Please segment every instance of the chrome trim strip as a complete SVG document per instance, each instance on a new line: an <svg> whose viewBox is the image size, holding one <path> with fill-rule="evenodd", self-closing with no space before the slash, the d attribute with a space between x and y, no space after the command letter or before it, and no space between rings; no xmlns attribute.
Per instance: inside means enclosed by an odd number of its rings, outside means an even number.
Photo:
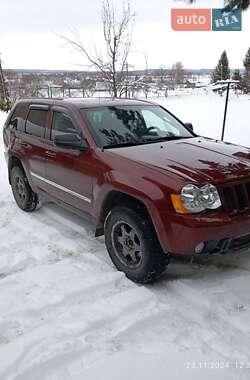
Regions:
<svg viewBox="0 0 250 380"><path fill-rule="evenodd" d="M32 172L30 172L31 175L36 178L54 187L71 195L83 200L88 203L91 203L91 199L88 198L82 195L62 186L47 179L36 174Z"/></svg>

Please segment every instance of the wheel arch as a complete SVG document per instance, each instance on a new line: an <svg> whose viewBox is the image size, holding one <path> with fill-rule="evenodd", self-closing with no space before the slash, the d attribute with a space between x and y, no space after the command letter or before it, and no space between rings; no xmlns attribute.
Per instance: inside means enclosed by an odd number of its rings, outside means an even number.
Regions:
<svg viewBox="0 0 250 380"><path fill-rule="evenodd" d="M148 209L145 203L141 200L136 197L123 192L119 190L111 190L106 196L103 201L98 220L97 220L95 236L100 236L104 234L104 228L105 220L107 216L112 209L117 206L122 206L134 209L146 217L148 217L154 227L154 225Z"/></svg>

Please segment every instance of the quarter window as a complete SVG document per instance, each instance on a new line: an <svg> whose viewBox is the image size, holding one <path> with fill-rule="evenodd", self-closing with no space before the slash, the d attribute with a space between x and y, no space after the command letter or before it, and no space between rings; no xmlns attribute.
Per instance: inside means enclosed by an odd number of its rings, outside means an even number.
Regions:
<svg viewBox="0 0 250 380"><path fill-rule="evenodd" d="M52 127L51 134L51 139L54 140L55 136L65 134L79 134L79 132L73 123L69 116L68 116L62 112L54 112L53 115Z"/></svg>
<svg viewBox="0 0 250 380"><path fill-rule="evenodd" d="M26 133L40 138L44 138L45 136L46 121L47 119L48 111L44 110L32 109L29 113L26 124Z"/></svg>

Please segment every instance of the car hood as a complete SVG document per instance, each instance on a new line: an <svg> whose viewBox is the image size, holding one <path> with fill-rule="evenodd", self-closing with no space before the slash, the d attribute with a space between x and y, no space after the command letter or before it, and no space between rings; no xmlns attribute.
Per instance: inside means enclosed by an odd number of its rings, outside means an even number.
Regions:
<svg viewBox="0 0 250 380"><path fill-rule="evenodd" d="M171 172L186 179L194 181L212 181L216 183L223 182L250 176L250 149L244 147L207 138L196 137L194 138L168 141L160 143L156 143L127 147L110 149L110 151L115 154L148 166Z"/></svg>

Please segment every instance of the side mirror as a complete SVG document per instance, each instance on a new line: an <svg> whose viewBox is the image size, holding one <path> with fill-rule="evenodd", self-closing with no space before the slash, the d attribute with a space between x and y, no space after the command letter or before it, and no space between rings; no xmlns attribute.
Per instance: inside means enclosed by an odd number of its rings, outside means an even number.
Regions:
<svg viewBox="0 0 250 380"><path fill-rule="evenodd" d="M80 135L76 134L61 134L63 135L59 135L55 136L54 140L54 144L57 146L61 148L68 149L78 150L83 152L87 152L88 150L88 146L85 140Z"/></svg>
<svg viewBox="0 0 250 380"><path fill-rule="evenodd" d="M186 123L185 124L185 125L189 130L193 132L194 130L192 123L188 122Z"/></svg>

